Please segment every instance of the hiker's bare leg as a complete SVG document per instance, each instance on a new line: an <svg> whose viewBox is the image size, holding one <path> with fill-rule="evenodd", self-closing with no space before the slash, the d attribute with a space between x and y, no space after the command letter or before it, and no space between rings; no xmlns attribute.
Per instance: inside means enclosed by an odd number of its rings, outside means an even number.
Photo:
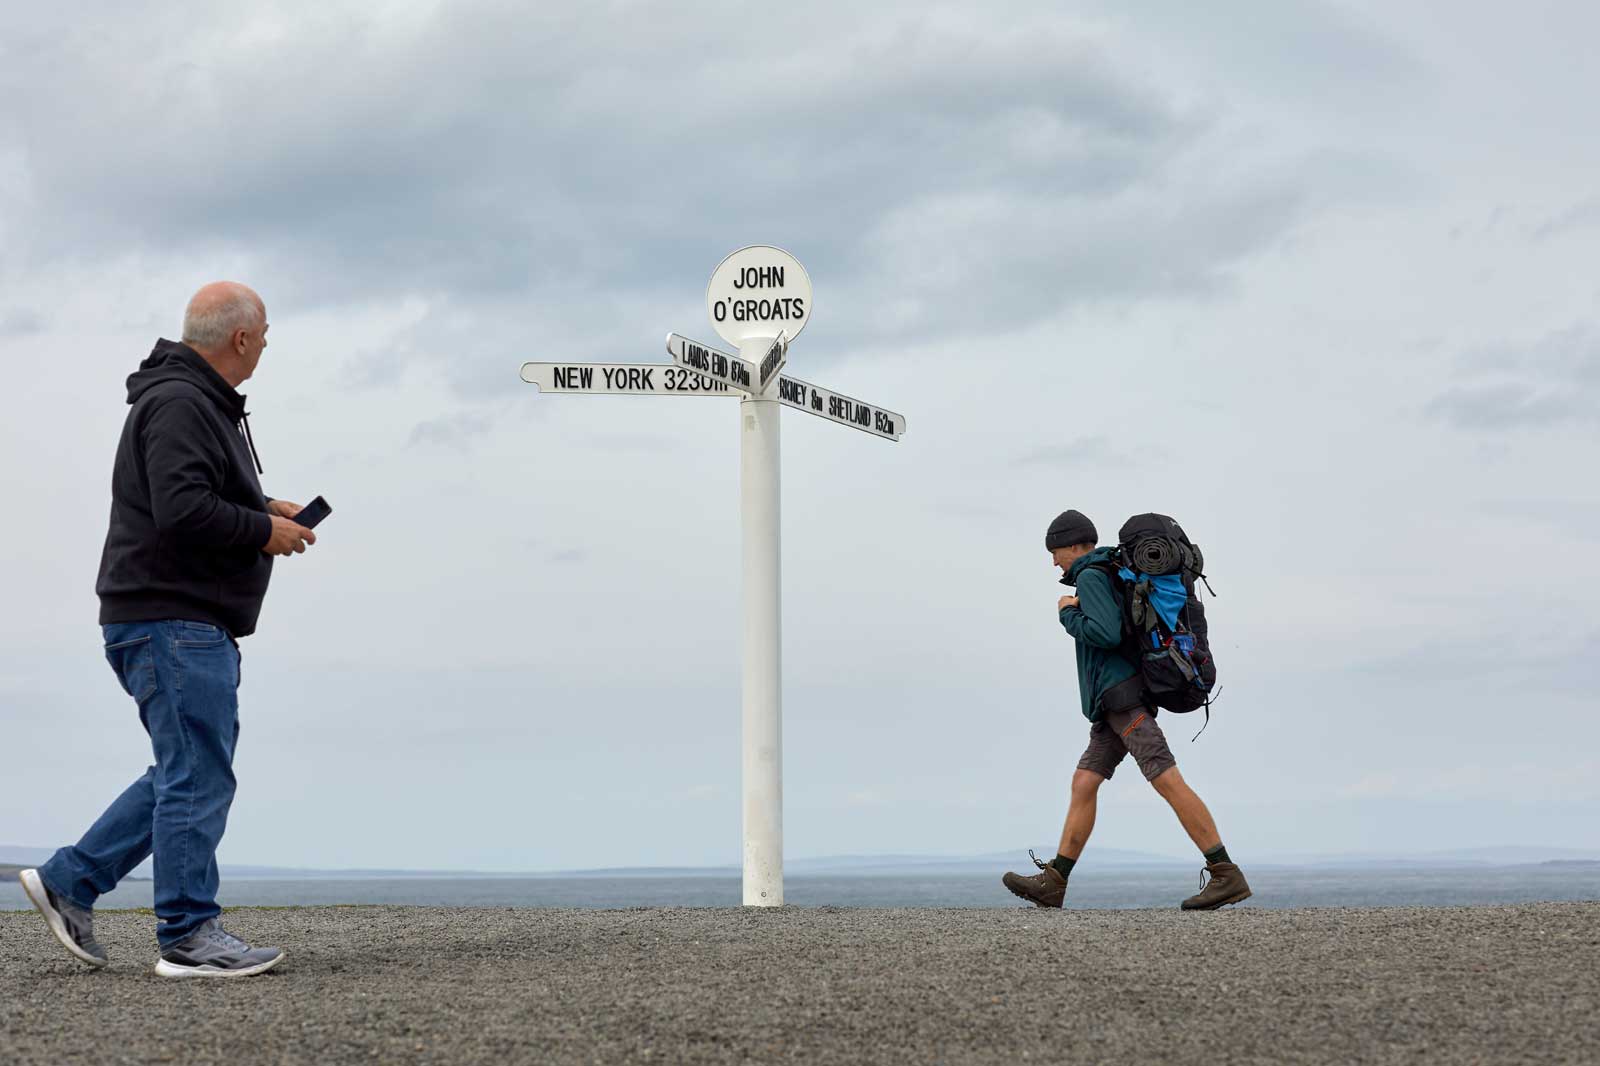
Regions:
<svg viewBox="0 0 1600 1066"><path fill-rule="evenodd" d="M1220 845L1221 839L1213 819L1206 805L1183 778L1178 768L1174 766L1158 775L1151 783L1155 789L1171 806L1185 830L1202 853L1213 850Z"/></svg>
<svg viewBox="0 0 1600 1066"><path fill-rule="evenodd" d="M1069 809L1058 849L1058 854L1077 861L1092 832L1096 818L1098 789L1105 779L1099 774L1089 770L1077 769L1072 777Z"/></svg>

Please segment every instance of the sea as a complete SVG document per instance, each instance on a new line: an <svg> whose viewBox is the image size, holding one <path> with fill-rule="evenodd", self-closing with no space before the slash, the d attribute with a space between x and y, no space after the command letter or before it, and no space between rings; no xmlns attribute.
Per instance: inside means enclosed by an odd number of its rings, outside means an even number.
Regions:
<svg viewBox="0 0 1600 1066"><path fill-rule="evenodd" d="M662 876L626 871L615 874L525 876L248 878L224 878L218 898L224 907L362 905L504 908L738 907L742 885L736 873ZM1387 867L1308 867L1249 865L1245 869L1255 895L1242 906L1269 908L1404 906L1411 907L1484 906L1546 901L1600 901L1600 863L1551 863L1509 866ZM891 872L790 875L785 880L786 904L803 907L891 908L896 907L993 908L1023 905L1000 885L998 869L935 873ZM1068 909L1170 908L1199 887L1198 866L1100 870L1084 865L1071 878ZM152 903L152 882L129 880L99 900L98 908L149 908ZM0 909L27 909L30 904L17 882L0 882Z"/></svg>

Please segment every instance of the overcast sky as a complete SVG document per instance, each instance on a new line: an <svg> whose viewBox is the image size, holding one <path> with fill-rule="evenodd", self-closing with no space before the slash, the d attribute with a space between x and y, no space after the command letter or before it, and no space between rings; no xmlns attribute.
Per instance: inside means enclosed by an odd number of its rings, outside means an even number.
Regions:
<svg viewBox="0 0 1600 1066"><path fill-rule="evenodd" d="M1600 847L1600 488L1600 171L1594 5L1137 0L1108 4L809 3L785 12L739 4L315 2L33 5L0 34L0 471L6 503L0 570L0 843L51 846L73 839L150 759L147 741L100 651L94 588L127 376L204 281L232 277L257 287L269 307L271 346L247 391L270 494L334 505L314 550L278 564L258 634L244 643L239 787L223 862L514 869L736 861L739 853L738 421L736 400L544 396L517 378L522 360L664 361L667 330L713 341L702 295L716 262L744 243L788 247L815 284L813 321L790 351L789 373L906 414L909 434L892 444L789 410L783 428L786 845L790 857L867 852L966 853L1053 845L1086 732L1042 533L1062 508L1084 509L1108 541L1131 512L1173 513L1205 549L1217 599L1209 609L1224 691L1205 736L1192 716L1162 718L1183 771L1211 805L1233 856L1534 844ZM1190 855L1182 830L1130 764L1102 794L1096 844Z"/></svg>

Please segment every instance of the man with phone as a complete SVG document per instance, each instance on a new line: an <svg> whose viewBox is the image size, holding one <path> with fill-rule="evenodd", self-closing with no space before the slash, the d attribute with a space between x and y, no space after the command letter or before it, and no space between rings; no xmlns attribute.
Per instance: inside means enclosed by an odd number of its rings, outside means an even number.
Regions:
<svg viewBox="0 0 1600 1066"><path fill-rule="evenodd" d="M254 632L276 556L297 555L316 542L316 534L298 520L300 505L266 497L240 385L254 374L267 344L267 317L262 299L241 283L217 282L201 288L187 306L181 344L161 338L127 383L128 412L114 462L110 519L97 584L106 656L127 694L134 698L156 762L112 803L76 845L63 847L41 868L20 873L22 885L65 950L92 967L107 965L106 954L93 937L94 902L149 856L154 855L154 903L160 952L155 972L162 977L238 977L262 973L282 961L281 950L249 946L220 927L216 854L233 797L240 656L237 640Z"/></svg>

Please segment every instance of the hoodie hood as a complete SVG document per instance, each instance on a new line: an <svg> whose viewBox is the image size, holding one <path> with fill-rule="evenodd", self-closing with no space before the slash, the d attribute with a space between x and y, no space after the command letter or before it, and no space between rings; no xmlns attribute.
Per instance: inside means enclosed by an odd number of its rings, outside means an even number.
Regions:
<svg viewBox="0 0 1600 1066"><path fill-rule="evenodd" d="M170 382L181 382L197 388L209 398L230 422L241 430L258 473L264 473L253 440L245 407L246 398L227 383L203 357L188 345L159 338L151 353L127 379L127 402L131 406L152 389Z"/></svg>
<svg viewBox="0 0 1600 1066"><path fill-rule="evenodd" d="M151 389L167 382L180 381L198 388L207 395L230 420L238 423L245 415L245 397L232 388L198 353L187 345L162 338L157 341L151 353L127 379L127 402L131 405Z"/></svg>
<svg viewBox="0 0 1600 1066"><path fill-rule="evenodd" d="M1101 546L1075 560L1061 580L1061 584L1076 587L1078 583L1079 576L1086 567L1099 563L1114 562L1118 554L1118 548L1114 546Z"/></svg>

